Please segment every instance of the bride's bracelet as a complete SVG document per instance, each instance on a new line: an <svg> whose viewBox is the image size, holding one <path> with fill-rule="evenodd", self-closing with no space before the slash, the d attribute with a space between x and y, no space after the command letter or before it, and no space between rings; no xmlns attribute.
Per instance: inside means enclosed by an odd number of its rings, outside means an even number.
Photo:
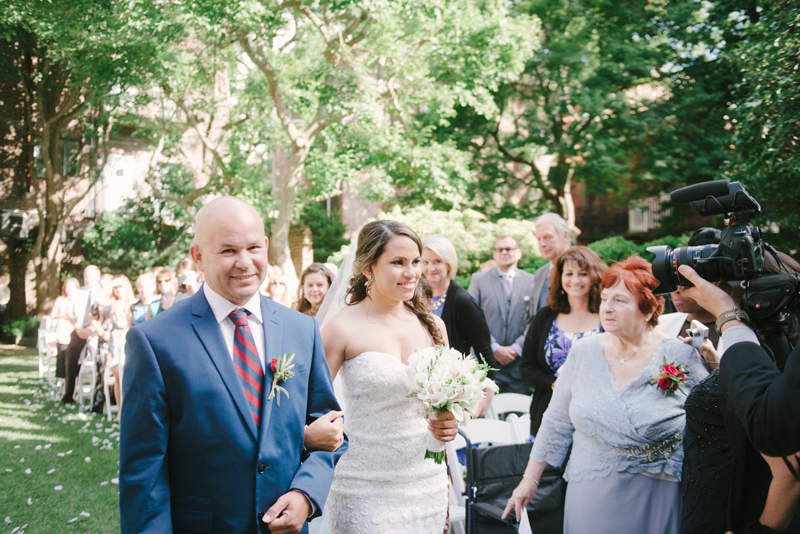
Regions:
<svg viewBox="0 0 800 534"><path fill-rule="evenodd" d="M534 478L533 477L526 474L523 474L523 478L526 478L532 481L537 487L538 489L539 485L539 481L538 481Z"/></svg>

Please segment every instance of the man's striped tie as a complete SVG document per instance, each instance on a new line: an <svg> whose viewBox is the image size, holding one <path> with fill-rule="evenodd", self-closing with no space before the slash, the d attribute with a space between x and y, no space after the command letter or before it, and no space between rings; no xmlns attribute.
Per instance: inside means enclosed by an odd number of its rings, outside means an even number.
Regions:
<svg viewBox="0 0 800 534"><path fill-rule="evenodd" d="M260 427L260 418L262 398L264 386L264 372L261 366L253 335L248 324L249 311L241 309L233 311L229 316L235 325L234 345L233 343L234 365L242 382L245 395L250 405L250 409L256 425Z"/></svg>

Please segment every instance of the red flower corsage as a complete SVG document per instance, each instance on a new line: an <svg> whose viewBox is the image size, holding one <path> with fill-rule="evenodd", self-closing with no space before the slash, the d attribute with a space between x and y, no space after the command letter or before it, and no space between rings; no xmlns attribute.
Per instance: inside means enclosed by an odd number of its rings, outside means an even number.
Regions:
<svg viewBox="0 0 800 534"><path fill-rule="evenodd" d="M682 365L675 365L675 362L667 363L664 357L664 362L659 371L649 383L655 385L660 389L665 396L672 395L676 390L686 395L686 393L681 388L681 384L685 382L686 378L690 377L690 373L687 372Z"/></svg>

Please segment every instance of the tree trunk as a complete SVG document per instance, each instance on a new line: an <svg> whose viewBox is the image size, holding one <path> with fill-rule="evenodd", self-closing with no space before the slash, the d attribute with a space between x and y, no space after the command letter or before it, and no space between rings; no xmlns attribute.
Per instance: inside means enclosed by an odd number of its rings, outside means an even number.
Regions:
<svg viewBox="0 0 800 534"><path fill-rule="evenodd" d="M286 179L282 181L281 188L280 210L277 218L272 227L272 234L270 242L270 255L273 259L275 265L279 266L287 277L291 285L296 289L298 282L298 276L291 258L291 253L289 245L289 232L291 225L292 217L300 183L304 172L308 151L305 146L300 147L295 144L290 155Z"/></svg>
<svg viewBox="0 0 800 534"><path fill-rule="evenodd" d="M59 221L48 212L40 227L40 231L46 233L42 241L41 247L37 252L39 253L35 261L37 308L37 314L42 315L47 314L51 311L54 301L59 295L61 286L60 278L62 255L62 246L60 236L60 232L63 221ZM46 231L43 226L51 231Z"/></svg>

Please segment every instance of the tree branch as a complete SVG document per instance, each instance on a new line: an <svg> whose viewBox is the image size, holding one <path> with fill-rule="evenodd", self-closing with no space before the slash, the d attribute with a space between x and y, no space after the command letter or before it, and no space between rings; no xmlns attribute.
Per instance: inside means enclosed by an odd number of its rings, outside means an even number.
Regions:
<svg viewBox="0 0 800 534"><path fill-rule="evenodd" d="M286 0L281 3L281 7L286 7L294 9L302 14L311 21L313 25L317 28L328 46L331 46L331 36L324 20L320 19L309 7L296 0Z"/></svg>
<svg viewBox="0 0 800 534"><path fill-rule="evenodd" d="M254 50L246 35L242 33L239 36L239 42L247 54L253 62L262 72L266 76L269 86L272 99L275 106L276 113L283 127L290 139L292 143L301 147L305 146L305 140L301 132L292 121L282 94L276 72L265 56L261 45L257 43Z"/></svg>

